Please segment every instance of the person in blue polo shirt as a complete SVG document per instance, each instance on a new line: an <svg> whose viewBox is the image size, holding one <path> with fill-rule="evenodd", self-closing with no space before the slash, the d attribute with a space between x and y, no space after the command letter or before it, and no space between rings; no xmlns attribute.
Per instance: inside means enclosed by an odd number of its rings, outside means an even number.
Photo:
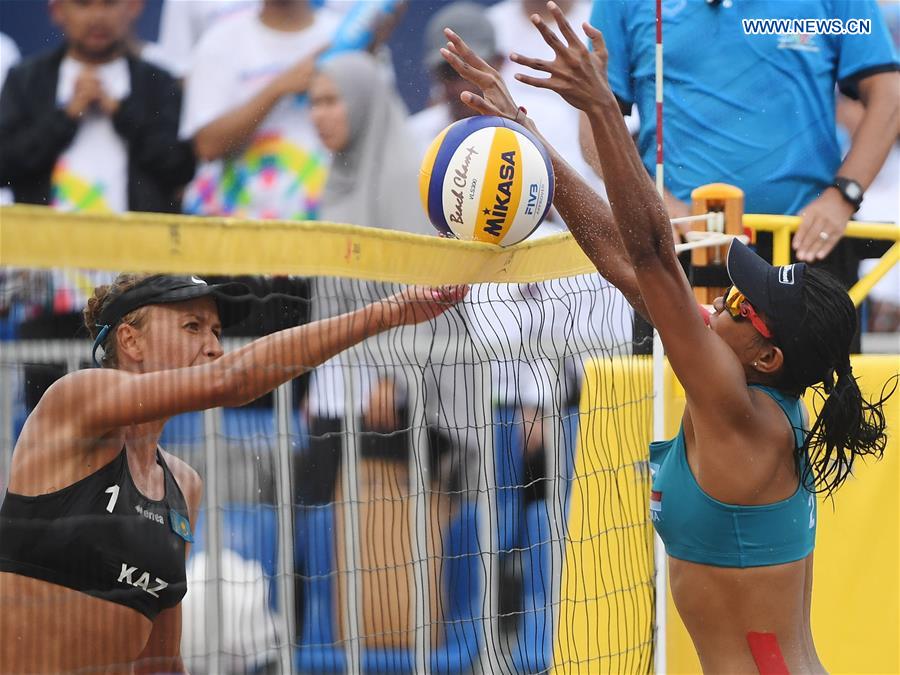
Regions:
<svg viewBox="0 0 900 675"><path fill-rule="evenodd" d="M898 125L898 60L875 0L663 0L665 164L666 205L671 217L687 215L691 190L699 185L721 181L739 186L745 193L745 210L750 213L799 214L803 220L793 244L797 260L813 262L829 257L825 264L849 285L855 281L858 261L847 241L834 250L867 188L883 164L895 135L884 131ZM590 23L604 34L609 55L609 84L624 110L636 105L642 122L637 144L644 164L651 173L655 166L655 3L626 0L595 0ZM745 35L742 18L864 19L872 21L870 35ZM865 104L865 115L843 164L835 128L835 87Z"/></svg>

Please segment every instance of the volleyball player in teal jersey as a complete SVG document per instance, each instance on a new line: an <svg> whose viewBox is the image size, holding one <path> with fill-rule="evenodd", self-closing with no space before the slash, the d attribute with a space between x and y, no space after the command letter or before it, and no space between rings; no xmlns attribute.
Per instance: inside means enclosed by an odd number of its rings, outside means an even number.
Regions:
<svg viewBox="0 0 900 675"><path fill-rule="evenodd" d="M511 59L550 77L516 76L527 84L553 90L588 116L599 153L611 206L604 203L552 149L557 180L556 205L581 247L598 268L660 332L669 360L688 396L681 430L675 439L652 447L651 519L667 547L672 594L706 672L824 672L812 640L810 620L816 493L839 488L859 456L882 455L886 442L882 400L872 405L863 399L851 370L849 346L857 323L852 302L834 277L801 264L774 268L737 241L730 247L728 265L733 287L715 302L715 314L701 313L676 255L666 208L642 164L605 77L606 53L601 34L586 24L584 30L593 43L593 54L584 46L554 3L547 3L565 39L560 39L537 15L532 20L556 55L552 62L512 54ZM445 58L460 74L481 89L482 95L467 93L461 99L479 112L515 118L537 132L511 99L498 74L449 30ZM822 384L826 401L811 426L799 398L807 387Z"/></svg>
<svg viewBox="0 0 900 675"><path fill-rule="evenodd" d="M201 483L196 471L158 446L166 419L183 412L248 403L365 339L388 329L430 320L463 299L466 287L411 288L352 312L270 334L225 355L218 338L231 306L232 285L211 286L196 277L120 275L114 284L97 288L84 313L103 367L68 373L49 389L26 421L13 454L8 490L0 507L0 673L73 672L184 672L180 655L181 601L186 591L185 563L199 506Z"/></svg>

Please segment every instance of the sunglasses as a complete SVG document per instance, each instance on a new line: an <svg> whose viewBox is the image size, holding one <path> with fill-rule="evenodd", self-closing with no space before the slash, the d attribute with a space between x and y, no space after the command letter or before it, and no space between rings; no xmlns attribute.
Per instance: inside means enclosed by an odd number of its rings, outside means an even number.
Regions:
<svg viewBox="0 0 900 675"><path fill-rule="evenodd" d="M735 286L731 286L726 292L724 298L724 304L725 308L733 319L746 318L761 335L769 339L774 338L773 333L757 313L747 299Z"/></svg>

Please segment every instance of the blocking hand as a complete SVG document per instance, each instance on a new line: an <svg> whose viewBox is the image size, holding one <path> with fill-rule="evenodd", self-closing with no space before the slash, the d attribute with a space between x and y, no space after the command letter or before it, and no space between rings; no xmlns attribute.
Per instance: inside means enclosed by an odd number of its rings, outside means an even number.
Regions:
<svg viewBox="0 0 900 675"><path fill-rule="evenodd" d="M531 20L555 55L554 59L550 61L528 57L514 53L509 56L512 61L537 71L548 73L551 77L543 78L517 73L514 77L525 84L554 91L575 108L586 111L603 98L612 96L607 80L606 69L608 56L602 34L588 23L582 25L585 34L592 42L593 52L589 51L572 28L559 7L553 2L548 2L547 6L555 20L564 40L559 37L537 14L532 15Z"/></svg>

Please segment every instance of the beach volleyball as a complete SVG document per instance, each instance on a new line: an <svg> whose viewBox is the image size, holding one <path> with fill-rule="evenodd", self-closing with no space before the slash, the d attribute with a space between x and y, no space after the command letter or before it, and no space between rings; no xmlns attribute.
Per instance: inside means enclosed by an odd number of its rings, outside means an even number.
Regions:
<svg viewBox="0 0 900 675"><path fill-rule="evenodd" d="M441 232L464 240L486 242L503 246L513 245L526 239L544 219L552 203L554 186L554 174L549 156L542 144L532 133L514 121L494 116L478 116L457 121L446 128L432 141L423 159L420 171L420 192L423 205L431 223Z"/></svg>

